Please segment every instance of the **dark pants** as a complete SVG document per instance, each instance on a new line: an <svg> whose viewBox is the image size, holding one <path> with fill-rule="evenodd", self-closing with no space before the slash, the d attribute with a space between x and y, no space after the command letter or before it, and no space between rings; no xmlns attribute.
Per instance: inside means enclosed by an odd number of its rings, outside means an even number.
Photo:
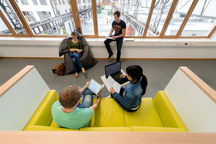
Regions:
<svg viewBox="0 0 216 144"><path fill-rule="evenodd" d="M114 54L113 53L110 46L110 42L115 41L116 41L117 49L117 56L116 61L119 61L120 60L121 52L122 45L123 41L123 36L122 38L118 38L114 40L110 39L106 39L104 42L104 43L109 54L110 55Z"/></svg>

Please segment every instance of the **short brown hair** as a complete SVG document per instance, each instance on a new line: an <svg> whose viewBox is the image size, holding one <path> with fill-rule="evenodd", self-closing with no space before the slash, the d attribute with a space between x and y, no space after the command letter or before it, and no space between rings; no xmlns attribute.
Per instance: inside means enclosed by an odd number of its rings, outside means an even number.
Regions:
<svg viewBox="0 0 216 144"><path fill-rule="evenodd" d="M116 16L120 17L120 12L119 11L115 11L113 15L118 15Z"/></svg>
<svg viewBox="0 0 216 144"><path fill-rule="evenodd" d="M59 99L60 104L65 108L71 108L75 106L80 99L81 95L81 92L79 91L79 87L75 85L71 85L73 86L67 86L61 93Z"/></svg>

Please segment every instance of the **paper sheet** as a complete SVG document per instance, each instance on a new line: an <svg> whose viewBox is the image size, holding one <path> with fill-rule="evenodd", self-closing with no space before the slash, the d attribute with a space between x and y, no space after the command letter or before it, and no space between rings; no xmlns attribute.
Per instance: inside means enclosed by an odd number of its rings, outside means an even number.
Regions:
<svg viewBox="0 0 216 144"><path fill-rule="evenodd" d="M113 86L113 88L118 94L120 92L121 86L121 85L114 80L111 76L109 76L106 81L106 83L110 90Z"/></svg>

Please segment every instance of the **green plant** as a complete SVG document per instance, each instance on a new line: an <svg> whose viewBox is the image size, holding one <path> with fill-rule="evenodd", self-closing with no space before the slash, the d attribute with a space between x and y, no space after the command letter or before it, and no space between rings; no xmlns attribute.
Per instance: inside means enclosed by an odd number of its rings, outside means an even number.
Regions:
<svg viewBox="0 0 216 144"><path fill-rule="evenodd" d="M98 7L97 12L98 14L102 13L101 9L99 8Z"/></svg>
<svg viewBox="0 0 216 144"><path fill-rule="evenodd" d="M107 14L108 16L113 15L113 10L111 10L113 9L109 10Z"/></svg>

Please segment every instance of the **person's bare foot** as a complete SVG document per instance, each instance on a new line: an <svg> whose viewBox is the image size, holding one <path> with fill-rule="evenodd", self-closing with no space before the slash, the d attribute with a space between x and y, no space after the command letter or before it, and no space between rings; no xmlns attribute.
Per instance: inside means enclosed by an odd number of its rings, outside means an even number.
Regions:
<svg viewBox="0 0 216 144"><path fill-rule="evenodd" d="M82 68L82 73L85 74L86 74L86 72L84 68Z"/></svg>
<svg viewBox="0 0 216 144"><path fill-rule="evenodd" d="M79 74L77 73L75 73L75 77L78 78L79 76Z"/></svg>

